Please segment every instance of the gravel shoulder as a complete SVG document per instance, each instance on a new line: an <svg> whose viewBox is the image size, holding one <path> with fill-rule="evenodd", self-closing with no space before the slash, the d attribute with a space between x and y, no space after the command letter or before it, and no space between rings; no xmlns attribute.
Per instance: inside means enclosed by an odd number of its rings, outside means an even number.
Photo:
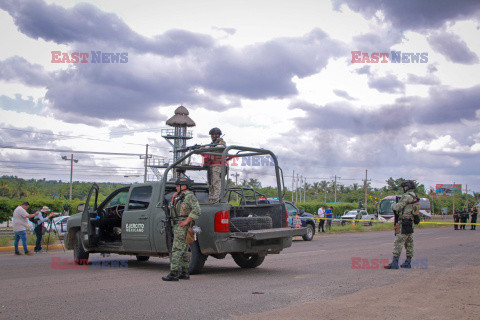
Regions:
<svg viewBox="0 0 480 320"><path fill-rule="evenodd" d="M355 293L334 298L323 299L262 313L252 314L247 316L230 318L235 320L262 319L268 320L287 319L368 319L372 320L379 319L480 319L480 288L478 284L480 277L480 266L464 268L456 268L445 271L426 274L421 272L423 270L390 270L393 277L408 277L392 285L362 290Z"/></svg>

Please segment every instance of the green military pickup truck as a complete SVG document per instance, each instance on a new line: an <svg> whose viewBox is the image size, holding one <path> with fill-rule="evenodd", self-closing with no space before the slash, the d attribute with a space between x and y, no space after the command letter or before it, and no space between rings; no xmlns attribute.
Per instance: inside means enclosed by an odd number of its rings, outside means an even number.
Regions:
<svg viewBox="0 0 480 320"><path fill-rule="evenodd" d="M80 213L71 216L67 225L66 247L73 250L75 261L80 264L86 264L91 253L113 253L129 255L135 255L138 261L146 261L151 257L170 257L173 237L168 205L175 191L174 182L170 179L174 170L180 175L192 176L208 169L208 167L199 165L190 165L190 159L195 156L216 156L231 162L247 157L269 157L275 171L279 202L273 203L262 201L267 198L252 188L226 187L226 177L228 177L228 166L222 167L222 190L219 200L213 204L208 203L208 183L194 183L192 189L200 203L202 213L196 224L202 231L196 234L196 240L190 246L191 257L190 270L192 274L200 272L209 256L219 259L225 258L230 253L237 265L243 268L255 268L263 262L267 254L277 254L292 244L292 237L306 235L306 228L288 229L288 216L283 199L284 182L282 172L275 155L270 150L236 146L221 147L211 146L199 146L182 156L165 170L161 181L126 186L115 191L98 205L99 186L94 183L84 205L79 206Z"/></svg>

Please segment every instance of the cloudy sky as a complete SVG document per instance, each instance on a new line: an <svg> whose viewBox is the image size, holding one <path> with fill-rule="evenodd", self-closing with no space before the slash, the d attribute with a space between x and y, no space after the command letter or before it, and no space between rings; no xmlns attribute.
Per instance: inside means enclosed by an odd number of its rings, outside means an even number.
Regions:
<svg viewBox="0 0 480 320"><path fill-rule="evenodd" d="M272 149L278 156L289 186L292 181L292 171L306 177L309 183L338 176L342 184L362 183L366 169L373 186L383 186L389 177L415 179L428 187L440 183L460 183L480 192L480 2L475 0L385 1L336 0L260 1L183 1L0 0L0 27L2 38L0 50L0 147L13 146L21 149L0 148L0 173L28 178L69 179L69 163L60 158L75 152L74 180L140 182L143 163L138 156L82 153L75 151L89 151L132 154L144 153L147 142L155 157L171 157L170 148L160 134L165 122L179 105L187 106L196 125L191 143L209 143L208 131L212 126L220 127L228 144L245 145ZM239 167L231 169L242 174L241 178L256 178L269 185L270 176L261 174L268 168ZM122 62L93 61L92 52L126 56ZM68 61L74 53L90 53L85 63ZM66 152L23 150L28 148L62 150ZM375 63L373 58L384 53L389 57ZM356 63L352 63L352 51L360 51ZM394 64L392 51L404 57ZM52 51L62 52L54 58Z"/></svg>

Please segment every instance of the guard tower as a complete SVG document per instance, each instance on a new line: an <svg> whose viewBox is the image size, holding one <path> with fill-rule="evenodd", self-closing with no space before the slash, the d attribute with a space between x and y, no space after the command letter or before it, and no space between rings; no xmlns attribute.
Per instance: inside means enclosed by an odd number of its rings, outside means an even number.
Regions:
<svg viewBox="0 0 480 320"><path fill-rule="evenodd" d="M189 117L189 111L183 106L179 106L175 111L174 116L167 120L166 123L169 126L174 128L172 129L162 129L162 137L166 139L169 144L173 147L173 162L185 155L186 141L193 138L192 132L187 130L188 127L192 127L196 126L195 122ZM178 173L174 172L174 179L177 178L176 174ZM180 149L185 149L181 151L177 151Z"/></svg>

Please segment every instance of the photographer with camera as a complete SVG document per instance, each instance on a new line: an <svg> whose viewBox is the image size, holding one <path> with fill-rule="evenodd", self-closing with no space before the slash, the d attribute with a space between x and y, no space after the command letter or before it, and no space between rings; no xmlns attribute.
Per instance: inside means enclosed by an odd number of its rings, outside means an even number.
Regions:
<svg viewBox="0 0 480 320"><path fill-rule="evenodd" d="M52 211L46 206L44 206L41 210L37 210L33 213L39 212L40 213L31 219L35 226L34 230L37 238L36 241L36 245L34 249L35 254L36 253L44 253L44 252L41 247L41 245L42 237L46 230L43 224L45 222L54 217L55 215L54 213L50 213L47 217L46 214Z"/></svg>

